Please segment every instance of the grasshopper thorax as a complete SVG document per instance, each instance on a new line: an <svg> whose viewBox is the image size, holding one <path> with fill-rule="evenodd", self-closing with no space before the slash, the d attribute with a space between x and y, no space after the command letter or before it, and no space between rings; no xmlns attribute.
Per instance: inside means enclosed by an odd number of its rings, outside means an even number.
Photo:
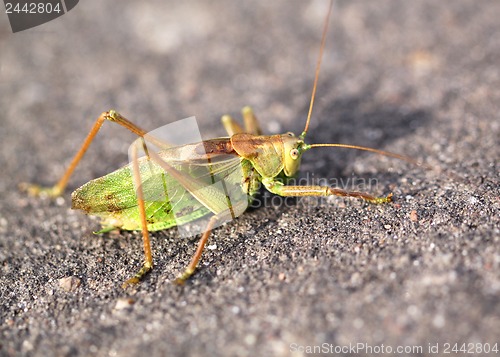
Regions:
<svg viewBox="0 0 500 357"><path fill-rule="evenodd" d="M288 177L294 176L298 170L302 152L308 149L303 140L292 133L281 134L277 135L255 135L244 133L239 133L231 136L231 142L235 151L243 158L249 160L260 175L267 178L274 178L282 172Z"/></svg>

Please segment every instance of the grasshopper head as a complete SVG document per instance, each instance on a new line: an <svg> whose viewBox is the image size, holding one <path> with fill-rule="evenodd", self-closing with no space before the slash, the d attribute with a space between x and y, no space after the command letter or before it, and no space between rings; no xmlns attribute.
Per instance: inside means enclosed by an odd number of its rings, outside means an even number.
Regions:
<svg viewBox="0 0 500 357"><path fill-rule="evenodd" d="M296 137L293 133L289 132L282 135L282 138L284 146L284 164L283 171L287 177L291 177L295 175L299 169L302 153L308 149L308 145L306 145L301 137Z"/></svg>

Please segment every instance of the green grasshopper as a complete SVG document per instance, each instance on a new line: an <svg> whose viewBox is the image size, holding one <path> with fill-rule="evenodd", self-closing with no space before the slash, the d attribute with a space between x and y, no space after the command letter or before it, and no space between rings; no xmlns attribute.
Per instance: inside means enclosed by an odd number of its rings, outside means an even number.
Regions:
<svg viewBox="0 0 500 357"><path fill-rule="evenodd" d="M138 283L153 267L153 260L149 232L165 229L212 214L198 244L197 249L184 271L175 281L181 284L194 273L212 230L221 219L234 218L243 213L246 204L239 208L227 201L225 192L199 189L205 186L193 173L200 167L207 167L242 192L250 197L256 196L261 183L271 193L282 196L328 196L333 195L359 198L377 204L391 202L392 194L382 197L376 197L369 194L324 186L295 186L286 184L286 179L295 176L298 171L303 153L313 148L324 147L341 147L368 151L412 162L411 158L371 148L342 144L306 144L305 139L309 127L332 5L332 1L325 21L308 114L304 130L299 136L289 133L274 135L263 135L253 111L248 107L243 108L244 129L228 115L222 116L222 122L229 136L180 146L170 146L153 137L114 110L107 111L100 115L61 179L52 188L43 188L37 185L23 184L22 188L32 195L44 195L53 197L62 195L75 168L105 121L115 122L136 134L146 153L145 157L138 158L137 145L132 151L132 163L105 176L92 180L72 193L72 209L82 209L87 214L101 216L103 233L114 229L142 231L145 260L139 271L124 283L123 287ZM177 195L166 195L164 200L150 200L147 191L164 191L164 186L173 187ZM145 139L155 142L162 149L157 152L147 151ZM174 217L173 206L185 213L178 217Z"/></svg>

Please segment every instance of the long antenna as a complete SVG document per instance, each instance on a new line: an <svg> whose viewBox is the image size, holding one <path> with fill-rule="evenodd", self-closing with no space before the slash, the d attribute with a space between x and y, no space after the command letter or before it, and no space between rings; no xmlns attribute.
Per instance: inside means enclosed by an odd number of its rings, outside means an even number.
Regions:
<svg viewBox="0 0 500 357"><path fill-rule="evenodd" d="M321 43L320 48L319 56L317 62L315 73L315 77L313 87L306 123L304 130L300 136L303 140L308 130L309 125L312 113L319 75L323 54L325 45L327 32L328 28L330 15L333 7L334 0L331 0L330 3L328 13L324 24Z"/></svg>
<svg viewBox="0 0 500 357"><path fill-rule="evenodd" d="M313 144L309 145L306 145L306 149L321 147L336 147L343 148L354 149L371 152L390 157L405 161L415 165L429 169L432 169L432 167L410 157L372 148L354 145L346 144Z"/></svg>

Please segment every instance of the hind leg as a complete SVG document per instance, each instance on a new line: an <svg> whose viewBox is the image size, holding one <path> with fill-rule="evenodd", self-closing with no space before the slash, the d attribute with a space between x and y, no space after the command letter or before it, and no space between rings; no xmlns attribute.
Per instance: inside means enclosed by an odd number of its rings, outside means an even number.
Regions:
<svg viewBox="0 0 500 357"><path fill-rule="evenodd" d="M252 109L248 105L242 109L242 114L245 126L245 129L242 128L238 122L228 115L224 115L221 119L223 125L225 129L229 136L239 133L247 133L255 135L261 135L262 133L260 126L257 119L254 114Z"/></svg>

